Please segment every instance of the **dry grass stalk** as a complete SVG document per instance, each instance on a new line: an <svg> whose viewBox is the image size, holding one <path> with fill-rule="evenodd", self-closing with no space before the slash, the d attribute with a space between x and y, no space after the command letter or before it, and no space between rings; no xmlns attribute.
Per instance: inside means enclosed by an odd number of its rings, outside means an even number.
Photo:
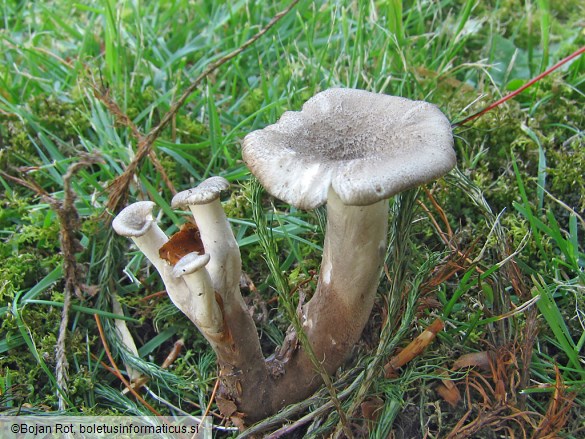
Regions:
<svg viewBox="0 0 585 439"><path fill-rule="evenodd" d="M405 348L395 356L384 366L385 376L388 378L397 376L398 369L422 353L435 338L438 332L439 332L444 328L444 324L440 318L436 318L429 327L416 338Z"/></svg>
<svg viewBox="0 0 585 439"><path fill-rule="evenodd" d="M514 343L509 346L501 348L492 353L480 353L457 361L458 367L471 366L479 366L475 369L470 370L465 379L465 391L468 409L446 437L452 439L474 438L485 428L507 435L512 438L519 436L523 438L542 439L556 438L567 424L574 395L566 395L566 388L557 367L556 383L545 415L519 408L519 392L522 388L521 370L517 360L521 356L519 344ZM486 370L485 365L486 358L490 367Z"/></svg>

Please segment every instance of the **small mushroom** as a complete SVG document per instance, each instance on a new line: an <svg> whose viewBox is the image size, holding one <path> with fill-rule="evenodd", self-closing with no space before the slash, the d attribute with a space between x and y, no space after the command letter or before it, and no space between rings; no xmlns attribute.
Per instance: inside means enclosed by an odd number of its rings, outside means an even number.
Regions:
<svg viewBox="0 0 585 439"><path fill-rule="evenodd" d="M112 227L117 234L130 238L161 274L167 264L159 255L159 248L163 246L169 239L156 223L153 218L152 213L155 203L148 201L140 201L132 204L121 211L114 219L112 223Z"/></svg>
<svg viewBox="0 0 585 439"><path fill-rule="evenodd" d="M173 276L183 279L192 294L187 302L183 306L192 308L193 316L199 328L209 334L220 334L223 330L223 316L215 297L215 293L212 286L210 276L205 267L210 260L210 256L206 254L201 255L196 252L192 252L182 257L175 265L172 271Z"/></svg>
<svg viewBox="0 0 585 439"><path fill-rule="evenodd" d="M231 307L232 299L240 300L239 285L241 270L241 259L239 248L219 199L220 193L229 188L229 183L225 178L217 176L208 178L196 187L180 192L174 196L171 204L173 208L180 208L189 207L197 224L205 250L211 257L207 267L214 289L223 296L225 307Z"/></svg>
<svg viewBox="0 0 585 439"><path fill-rule="evenodd" d="M112 225L115 231L120 235L131 238L136 245L155 267L162 279L168 294L175 305L198 327L200 323L198 317L207 311L197 309L196 297L199 291L204 294L213 288L208 277L203 276L204 268L200 269L200 273L195 284L188 286L182 276L173 275L173 267L159 256L159 250L169 239L154 220L152 213L155 203L148 201L142 201L130 205L124 209L114 218ZM207 336L205 328L201 327L201 332ZM209 311L213 316L216 311Z"/></svg>
<svg viewBox="0 0 585 439"><path fill-rule="evenodd" d="M449 171L456 163L450 123L438 108L430 103L351 89L334 88L319 93L304 104L300 112L285 112L277 123L246 135L243 144L243 159L252 172L271 195L299 208L313 209L327 202L327 227L320 275L315 295L303 308L304 328L318 358L323 358L326 369L331 373L342 363L351 346L358 340L371 312L387 247L388 198L400 192L434 180Z"/></svg>

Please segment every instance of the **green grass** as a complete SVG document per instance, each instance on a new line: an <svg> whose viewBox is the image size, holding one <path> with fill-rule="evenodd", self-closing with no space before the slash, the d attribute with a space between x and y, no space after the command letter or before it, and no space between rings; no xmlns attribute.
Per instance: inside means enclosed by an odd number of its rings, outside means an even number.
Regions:
<svg viewBox="0 0 585 439"><path fill-rule="evenodd" d="M201 413L208 404L216 376L214 357L206 342L160 292L161 282L142 256L107 227L110 186L131 162L138 144L130 129L99 99L95 89L106 93L144 134L156 126L179 96L205 68L244 44L288 4L276 1L120 2L96 0L79 3L56 0L0 3L0 234L0 413L57 411L60 390L55 377L55 347L64 299L63 261L60 253L58 217L46 199L10 179L7 174L32 182L53 199L62 200L66 170L84 154L100 155L101 161L77 172L71 181L82 226L75 233L83 249L75 256L82 269L83 295L73 298L68 335L69 390L66 395L67 412L148 414L148 410L130 395L121 394L122 383L101 364L109 365L93 314L99 315L119 368L128 362L150 378L145 398L161 412ZM383 415L373 424L373 438L404 431L405 437L446 437L464 416L468 437L496 437L494 432L532 435L546 413L557 422L550 429L563 437L581 437L585 428L585 365L583 361L585 297L585 136L585 56L581 56L473 123L455 128L458 169L428 188L393 199L387 265L372 318L351 362L334 379L335 392L356 432L366 432L360 404L376 396L384 402ZM283 302L284 295L302 285L309 293L316 283L324 226L324 211L303 212L255 192L240 153L240 140L249 132L275 122L286 109L298 109L312 94L332 86L354 87L434 102L454 121L464 119L585 45L581 22L585 9L578 0L528 2L452 0L437 1L301 2L252 46L211 73L190 96L154 144L154 152L174 188L185 190L211 175L222 175L234 184L225 205L242 251L244 269L258 287L258 295L248 299L256 305L258 327L267 355L283 337L299 295ZM480 391L465 393L466 377L476 378L476 372L451 372L452 361L462 354L493 350L508 395L503 409L494 395L483 407L493 425L477 425ZM170 234L186 219L170 208L171 191L152 160L145 160L129 188L128 201L151 199L159 205L161 227ZM292 410L306 435L323 436L340 429L338 415L329 401L329 393L323 392ZM447 325L427 351L403 368L399 379L383 378L382 367L391 355L425 329L439 315ZM114 334L110 298L119 299L139 349L139 358L128 355ZM438 395L435 389L446 372L466 397L453 409ZM176 340L189 340L178 359L167 371L160 367ZM560 409L550 412L555 387L562 389ZM529 412L526 418L511 420L513 410ZM281 428L283 415L270 421L273 429ZM496 386L489 372L483 384ZM537 296L534 306L521 307Z"/></svg>

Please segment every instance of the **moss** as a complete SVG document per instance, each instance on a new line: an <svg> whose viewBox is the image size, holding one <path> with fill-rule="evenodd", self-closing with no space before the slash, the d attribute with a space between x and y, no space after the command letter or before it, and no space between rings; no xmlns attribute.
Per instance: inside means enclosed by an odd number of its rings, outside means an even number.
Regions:
<svg viewBox="0 0 585 439"><path fill-rule="evenodd" d="M245 98L244 98L240 107L240 112L244 115L250 115L261 109L264 105L264 91L260 88L255 88L249 92Z"/></svg>
<svg viewBox="0 0 585 439"><path fill-rule="evenodd" d="M585 169L585 143L582 138L577 138L566 145L559 149L550 151L547 171L549 175L549 181L551 188L551 192L562 197L564 202L578 212L585 212L585 180L582 175ZM568 215L568 211L564 210L563 218Z"/></svg>
<svg viewBox="0 0 585 439"><path fill-rule="evenodd" d="M30 103L32 112L38 119L41 125L49 130L50 132L57 133L60 139L65 143L72 141L76 143L79 133L87 132L90 128L90 122L84 114L79 110L87 103L84 101L65 101L53 96L49 96L37 95Z"/></svg>
<svg viewBox="0 0 585 439"><path fill-rule="evenodd" d="M79 110L85 105L85 101L63 101L53 96L33 95L26 104L29 109L33 120L42 130L55 134L58 140L52 139L51 141L56 143L60 153L67 157L77 157L79 153L78 143L79 133L88 134L91 129L89 119ZM10 119L4 124L0 124L0 168L8 170L15 167L25 166L30 167L46 165L37 148L43 148L44 142L40 130L36 131L34 127L19 120ZM42 187L45 182L37 181Z"/></svg>
<svg viewBox="0 0 585 439"><path fill-rule="evenodd" d="M59 253L59 227L56 222L46 221L45 212L29 208L30 199L15 197L7 197L6 204L0 211L0 228L3 232L3 239L0 243L0 278L8 282L15 291L31 287L58 265L60 261Z"/></svg>
<svg viewBox="0 0 585 439"><path fill-rule="evenodd" d="M13 381L26 388L28 393L27 402L35 406L46 405L53 407L55 402L51 384L46 373L42 370L32 352L28 349L12 349L7 356L0 356L0 368L13 376ZM60 310L53 307L35 305L20 308L20 317L26 326L26 330L34 342L36 353L49 365L54 365L54 357L56 337L60 320ZM0 327L2 339L13 339L20 334L18 321L10 314L5 316ZM30 366L22 368L23 363Z"/></svg>
<svg viewBox="0 0 585 439"><path fill-rule="evenodd" d="M208 126L197 121L195 115L182 115L177 118L177 128L178 132L184 136L183 143L192 143L199 142L205 139L209 132Z"/></svg>
<svg viewBox="0 0 585 439"><path fill-rule="evenodd" d="M23 166L27 164L39 164L39 161L36 150L30 138L29 133L25 125L20 121L8 121L5 125L5 130L1 128L2 124L0 124L0 156L0 167L7 170L14 167Z"/></svg>
<svg viewBox="0 0 585 439"><path fill-rule="evenodd" d="M224 210L228 218L245 218L250 216L252 207L250 201L249 194L246 194L245 191L240 190L236 190L232 192L230 197L223 205Z"/></svg>

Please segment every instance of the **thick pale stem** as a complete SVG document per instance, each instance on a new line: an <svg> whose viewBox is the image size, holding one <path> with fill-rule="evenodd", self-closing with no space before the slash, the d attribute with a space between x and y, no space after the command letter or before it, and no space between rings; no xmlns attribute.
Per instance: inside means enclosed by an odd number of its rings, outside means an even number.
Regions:
<svg viewBox="0 0 585 439"><path fill-rule="evenodd" d="M321 362L327 373L332 373L343 364L352 348L359 339L371 313L385 256L388 215L388 204L386 200L367 206L346 206L331 189L328 198L327 211L328 217L322 264L316 292L312 298L302 309L303 328L317 358ZM284 346L268 364L274 379L256 386L260 395L266 397L246 402L241 407L250 420L256 420L273 413L288 404L300 401L315 391L323 382L305 351L293 342Z"/></svg>
<svg viewBox="0 0 585 439"><path fill-rule="evenodd" d="M348 206L343 204L335 192L329 189L327 205L327 226L322 263L317 290L313 298L303 309L303 325L316 353L329 372L333 372L342 363L351 347L358 341L371 313L385 256L387 242L388 200L383 200L367 206Z"/></svg>
<svg viewBox="0 0 585 439"><path fill-rule="evenodd" d="M206 204L193 204L189 205L199 229L201 238L206 252L211 258L207 268L211 278L214 289L221 295L224 302L224 306L229 307L233 306L234 300L242 303L239 286L241 271L241 258L239 248L219 199Z"/></svg>

